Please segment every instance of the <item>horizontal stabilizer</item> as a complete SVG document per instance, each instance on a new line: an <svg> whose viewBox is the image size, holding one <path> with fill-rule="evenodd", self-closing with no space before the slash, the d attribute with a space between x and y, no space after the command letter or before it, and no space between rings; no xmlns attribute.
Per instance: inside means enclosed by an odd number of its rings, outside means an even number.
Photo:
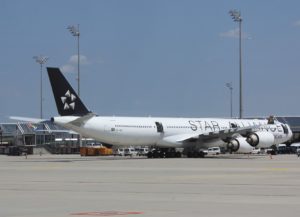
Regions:
<svg viewBox="0 0 300 217"><path fill-rule="evenodd" d="M25 117L13 116L8 117L13 120L21 121L26 122L36 123L40 123L44 121L46 121L46 119L41 119L35 118Z"/></svg>

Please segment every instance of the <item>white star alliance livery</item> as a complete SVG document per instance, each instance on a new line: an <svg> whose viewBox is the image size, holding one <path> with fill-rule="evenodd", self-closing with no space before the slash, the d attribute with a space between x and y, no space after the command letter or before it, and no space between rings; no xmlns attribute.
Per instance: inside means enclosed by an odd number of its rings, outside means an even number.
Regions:
<svg viewBox="0 0 300 217"><path fill-rule="evenodd" d="M117 117L113 116L109 117L98 116L88 110L58 68L47 68L49 77L51 84L58 111L61 116L52 118L53 122L78 133L86 137L91 137L103 143L120 146L139 145L153 145L157 147L164 156L171 156L170 153L174 153L179 156L178 152L174 152L175 148L184 148L188 156L203 156L202 149L214 146L224 146L234 152L248 153L252 151L254 147L268 147L272 145L286 142L292 137L292 133L288 125L272 120L244 119L195 118L167 118L145 117Z"/></svg>

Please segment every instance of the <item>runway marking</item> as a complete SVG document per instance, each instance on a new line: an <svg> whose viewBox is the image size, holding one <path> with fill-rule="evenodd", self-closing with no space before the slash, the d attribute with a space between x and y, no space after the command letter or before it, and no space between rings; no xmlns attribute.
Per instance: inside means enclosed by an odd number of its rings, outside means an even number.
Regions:
<svg viewBox="0 0 300 217"><path fill-rule="evenodd" d="M143 214L143 212L139 212L133 211L129 212L115 211L104 211L102 212L88 212L76 213L72 213L69 215L85 216L115 216L128 215L132 215Z"/></svg>
<svg viewBox="0 0 300 217"><path fill-rule="evenodd" d="M286 168L266 168L267 171L287 171L290 169Z"/></svg>

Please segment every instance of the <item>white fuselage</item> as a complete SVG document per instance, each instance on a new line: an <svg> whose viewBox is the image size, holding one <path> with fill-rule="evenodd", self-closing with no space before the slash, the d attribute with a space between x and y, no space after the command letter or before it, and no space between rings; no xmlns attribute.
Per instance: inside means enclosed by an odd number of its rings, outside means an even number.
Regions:
<svg viewBox="0 0 300 217"><path fill-rule="evenodd" d="M73 116L63 116L59 117L54 117L54 122L67 128L73 130L86 137L90 137L105 143L119 146L138 145L155 145L163 147L185 147L192 144L188 142L177 142L185 139L193 137L197 138L198 135L207 135L225 130L232 129L234 125L241 128L255 126L261 126L258 131L264 131L272 133L275 139L274 145L288 141L291 137L292 133L288 126L277 122L271 125L267 125L267 120L249 119L229 119L207 118L166 118L144 117L108 117L94 116L86 120L80 124L74 124L79 117ZM217 137L216 139L212 139L200 141L198 140L196 145L202 147L221 146L225 144L225 142ZM283 125L288 128L288 132L284 131Z"/></svg>

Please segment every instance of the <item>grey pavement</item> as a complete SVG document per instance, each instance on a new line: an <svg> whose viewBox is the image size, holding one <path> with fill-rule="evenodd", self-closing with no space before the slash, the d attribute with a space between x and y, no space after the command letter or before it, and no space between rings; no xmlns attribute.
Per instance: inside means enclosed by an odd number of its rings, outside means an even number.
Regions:
<svg viewBox="0 0 300 217"><path fill-rule="evenodd" d="M295 155L277 155L271 159L267 156L228 155L201 159L154 159L111 157L82 157L74 155L44 155L42 156L15 157L7 156L0 156L0 217L31 217L122 216L150 217L157 216L171 217L178 216L233 217L250 216L277 217L300 216L300 159Z"/></svg>

